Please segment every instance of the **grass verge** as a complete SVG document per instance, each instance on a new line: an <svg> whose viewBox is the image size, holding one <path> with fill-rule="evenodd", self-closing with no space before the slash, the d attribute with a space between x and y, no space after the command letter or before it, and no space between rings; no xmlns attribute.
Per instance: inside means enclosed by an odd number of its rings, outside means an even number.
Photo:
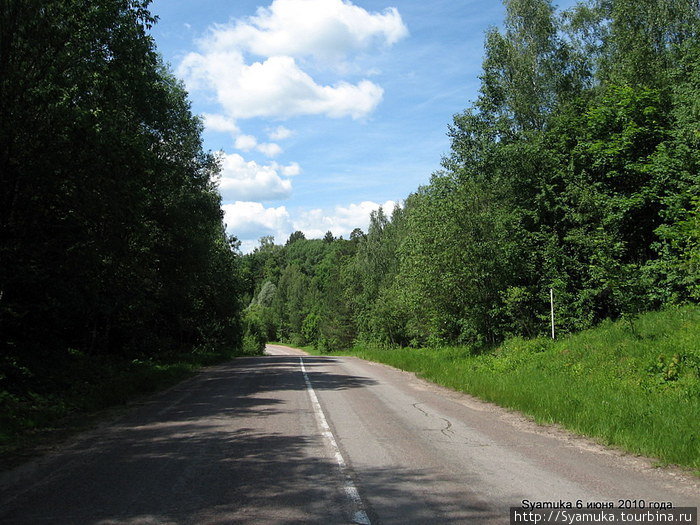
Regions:
<svg viewBox="0 0 700 525"><path fill-rule="evenodd" d="M555 341L543 338L531 340L511 339L493 352L475 356L471 348L457 347L432 349L384 348L357 346L346 353L416 373L425 379L528 414L541 423L557 423L577 433L594 437L609 445L618 446L631 452L658 458L662 464L675 464L691 468L700 476L700 307L693 306L648 313L632 321L606 322L596 328Z"/></svg>
<svg viewBox="0 0 700 525"><path fill-rule="evenodd" d="M176 354L156 359L138 359L126 360L108 356L88 356L73 352L59 363L36 365L31 370L24 369L27 384L21 395L0 389L0 470L13 467L49 449L74 433L88 428L104 418L115 414L129 402L145 395L165 389L195 374L200 368L222 362L241 355L238 351L201 349L188 353Z"/></svg>

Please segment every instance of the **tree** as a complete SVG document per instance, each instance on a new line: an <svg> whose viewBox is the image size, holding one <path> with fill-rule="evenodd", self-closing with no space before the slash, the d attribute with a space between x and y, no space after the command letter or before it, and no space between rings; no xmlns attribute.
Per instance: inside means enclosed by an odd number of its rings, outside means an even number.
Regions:
<svg viewBox="0 0 700 525"><path fill-rule="evenodd" d="M273 251L275 247L274 240L274 236L270 235L262 236L259 240L259 245L254 250L255 253L262 252L266 252Z"/></svg>
<svg viewBox="0 0 700 525"><path fill-rule="evenodd" d="M354 228L351 233L350 236L350 240L353 241L358 241L365 236L364 232L359 228Z"/></svg>
<svg viewBox="0 0 700 525"><path fill-rule="evenodd" d="M192 115L184 88L162 65L148 32L155 20L147 10L148 0L46 0L7 0L0 5L0 95L4 101L0 108L0 313L2 354L10 357L0 367L60 368L72 352L128 358L157 355L202 344L238 345L240 341L240 269L235 240L224 233L218 192L213 181L219 169L216 158L202 149L200 120Z"/></svg>
<svg viewBox="0 0 700 525"><path fill-rule="evenodd" d="M355 228L349 240L288 242L277 267L285 276L285 295L293 289L289 283L307 281L292 294L294 307L279 318L309 339L317 338L330 348L351 344L355 340L407 345L436 345L452 343L493 344L511 335L535 336L548 331L549 289L555 290L559 331L582 330L599 321L698 297L696 205L700 196L700 116L697 102L700 98L700 18L695 0L599 0L578 5L558 15L549 0L507 0L504 29L487 32L480 97L466 111L455 116L448 133L452 146L439 171L388 217L382 208L371 214L367 235Z"/></svg>
<svg viewBox="0 0 700 525"><path fill-rule="evenodd" d="M297 241L300 240L306 239L306 238L303 232L299 231L296 231L291 234L286 243L285 246L288 246Z"/></svg>
<svg viewBox="0 0 700 525"><path fill-rule="evenodd" d="M554 16L554 8L549 0L506 0L505 34L493 28L487 33L485 47L486 55L483 66L481 96L477 104L480 111L492 118L501 132L535 130L542 130L548 113L556 104L558 96L565 92L571 80L566 69L567 48L558 35L558 22Z"/></svg>

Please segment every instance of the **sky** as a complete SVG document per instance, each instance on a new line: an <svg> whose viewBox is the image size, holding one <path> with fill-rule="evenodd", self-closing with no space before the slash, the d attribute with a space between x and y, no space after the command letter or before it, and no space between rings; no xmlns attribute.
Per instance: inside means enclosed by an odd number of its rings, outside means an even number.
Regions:
<svg viewBox="0 0 700 525"><path fill-rule="evenodd" d="M477 98L486 29L502 25L505 11L500 1L484 0L154 0L150 10L160 19L151 31L161 55L188 90L193 112L204 119L204 148L220 155L222 169L219 184L227 231L240 240L243 253L252 251L262 236L273 235L277 244L283 244L293 231L302 230L307 238L321 238L327 231L346 238L356 226L366 231L370 212L381 206L388 211L428 181L449 149L448 126L454 115L465 110ZM574 0L562 0L561 7L568 7Z"/></svg>

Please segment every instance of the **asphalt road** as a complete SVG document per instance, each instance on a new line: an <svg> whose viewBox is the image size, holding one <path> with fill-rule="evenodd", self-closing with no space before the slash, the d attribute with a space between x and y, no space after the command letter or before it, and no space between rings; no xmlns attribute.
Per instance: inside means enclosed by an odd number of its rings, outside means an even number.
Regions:
<svg viewBox="0 0 700 525"><path fill-rule="evenodd" d="M700 506L699 480L676 470L654 468L650 461L613 451L554 428L539 427L516 414L427 383L389 367L344 357L312 357L288 348L268 346L269 357L239 359L204 371L195 377L134 407L121 419L84 434L55 453L0 475L0 524L323 523L467 523L508 523L508 508L530 501L614 502L621 499L670 502L677 506Z"/></svg>

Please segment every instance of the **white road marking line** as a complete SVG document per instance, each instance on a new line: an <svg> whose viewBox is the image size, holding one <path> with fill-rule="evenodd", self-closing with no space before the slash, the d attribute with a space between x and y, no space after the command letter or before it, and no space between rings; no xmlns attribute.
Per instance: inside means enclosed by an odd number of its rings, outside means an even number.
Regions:
<svg viewBox="0 0 700 525"><path fill-rule="evenodd" d="M371 522L365 510L365 506L350 476L347 464L341 453L338 445L325 416L309 378L302 358L300 357L300 364L306 386L314 411L318 424L321 429L323 436L327 439L340 470L344 478L343 488L353 507L353 523L361 525L371 525Z"/></svg>

